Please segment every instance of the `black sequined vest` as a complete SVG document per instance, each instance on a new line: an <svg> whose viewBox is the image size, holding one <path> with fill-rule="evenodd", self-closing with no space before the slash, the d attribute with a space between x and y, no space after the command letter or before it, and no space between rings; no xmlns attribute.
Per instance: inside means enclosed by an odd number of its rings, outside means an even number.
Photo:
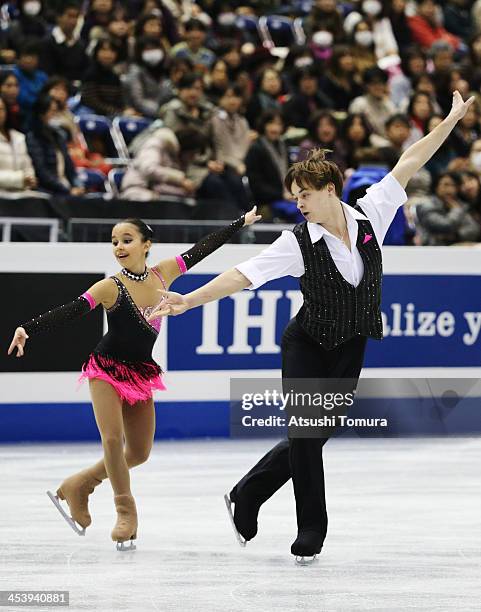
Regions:
<svg viewBox="0 0 481 612"><path fill-rule="evenodd" d="M300 279L300 287L304 298L304 302L296 318L301 327L325 349L332 349L357 335L372 337L378 339L382 339L381 296L382 274L382 253L370 222L366 220L358 220L358 235L356 244L364 264L364 273L360 283L357 287L352 286L340 273L323 238L312 244L306 222L296 225L293 230L300 247L304 261L305 273ZM355 209L362 213L362 209L356 205Z"/></svg>

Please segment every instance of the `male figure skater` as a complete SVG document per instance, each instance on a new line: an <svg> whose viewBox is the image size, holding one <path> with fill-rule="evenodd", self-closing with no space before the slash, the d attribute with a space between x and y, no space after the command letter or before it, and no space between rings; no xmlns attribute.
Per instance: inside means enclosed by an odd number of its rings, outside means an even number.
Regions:
<svg viewBox="0 0 481 612"><path fill-rule="evenodd" d="M465 102L456 90L449 115L430 133L406 150L393 170L378 183L371 186L353 209L341 201L343 176L335 164L325 160L323 151L313 151L307 160L293 165L286 175L285 186L292 194L306 220L287 231L258 255L223 273L202 287L184 296L173 292L162 292L166 299L151 316L178 315L189 309L230 295L245 288L256 289L268 281L288 275L299 277L304 302L298 314L288 323L282 338L282 380L309 378L347 378L357 381L362 367L367 337L382 339L381 301L382 259L380 246L398 207L407 200L404 189L410 179L435 153L473 102L474 96ZM296 505L298 533L290 551L300 563L312 561L321 550L327 531L327 515L325 498L322 451L326 439L293 437L274 446L234 487L227 498L228 507L234 504L234 525L245 542L257 534L257 518L260 506L292 476Z"/></svg>

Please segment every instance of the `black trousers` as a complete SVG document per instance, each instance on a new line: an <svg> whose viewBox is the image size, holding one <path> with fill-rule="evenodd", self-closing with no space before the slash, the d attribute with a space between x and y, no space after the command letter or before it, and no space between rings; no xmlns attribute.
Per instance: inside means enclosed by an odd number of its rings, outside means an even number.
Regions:
<svg viewBox="0 0 481 612"><path fill-rule="evenodd" d="M232 491L234 495L248 502L250 507L259 507L292 477L295 497L298 531L313 530L317 531L325 538L328 521L326 506L323 461L323 447L328 438L291 438L277 444L236 484ZM296 320L292 319L284 331L282 342L282 374L283 382L289 379L314 378L348 378L357 382L362 368L367 338L362 336L357 336L331 350L325 350L299 326Z"/></svg>

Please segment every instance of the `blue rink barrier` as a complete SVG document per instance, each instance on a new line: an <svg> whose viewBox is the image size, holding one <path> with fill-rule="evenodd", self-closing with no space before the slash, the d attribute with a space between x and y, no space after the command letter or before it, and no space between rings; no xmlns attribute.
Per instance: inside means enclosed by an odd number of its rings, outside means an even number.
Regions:
<svg viewBox="0 0 481 612"><path fill-rule="evenodd" d="M91 404L86 403L37 404L0 404L0 443L25 442L67 442L96 441L100 439ZM229 402L176 402L162 403L156 404L156 439L219 437L229 437Z"/></svg>
<svg viewBox="0 0 481 612"><path fill-rule="evenodd" d="M393 398L359 399L349 411L349 418L386 418L388 426L369 430L362 427L348 428L342 435L361 437L398 437L422 435L481 435L481 397L464 398L460 405L453 407L443 405L442 401L413 398ZM87 403L63 404L0 404L0 443L33 442L73 442L96 441L100 440L91 405ZM231 418L229 402L178 402L156 403L156 416L157 420L156 439L230 438ZM257 428L239 437L266 438L279 438L285 435L280 429Z"/></svg>
<svg viewBox="0 0 481 612"><path fill-rule="evenodd" d="M169 319L163 326L153 356L166 372L167 395L159 395L156 438L228 437L231 433L228 378L253 380L261 377L280 379L282 334L289 320L296 315L303 302L298 279L287 277L269 282L255 291L243 291ZM384 341L368 341L364 369L388 382L401 376L442 381L422 396L432 401L446 381L446 392L455 389L459 379L481 380L481 249L464 247L387 247L383 249L384 269L382 312ZM0 442L100 440L86 390L78 396L75 382L83 362L105 331L105 317L99 308L72 326L59 329L53 336L33 339L21 361L0 352ZM0 243L0 276L7 295L13 296L0 327L0 344L6 348L18 323L74 298L98 280L110 276L114 271L110 244L38 244ZM410 390L399 400L392 400L388 389L370 395L375 399L361 415L364 404L357 398L354 407L363 418L378 410L393 423L378 435L479 434L480 388L474 391L471 384L467 398L453 408L445 398L430 407L419 402ZM214 276L261 252L263 245L227 245L174 282L173 290L188 293L210 281ZM185 251L187 245L154 244L150 259L157 262ZM52 350L53 346L68 347L66 351ZM413 406L406 408L406 398L412 398ZM364 435L363 430L353 431L353 435Z"/></svg>

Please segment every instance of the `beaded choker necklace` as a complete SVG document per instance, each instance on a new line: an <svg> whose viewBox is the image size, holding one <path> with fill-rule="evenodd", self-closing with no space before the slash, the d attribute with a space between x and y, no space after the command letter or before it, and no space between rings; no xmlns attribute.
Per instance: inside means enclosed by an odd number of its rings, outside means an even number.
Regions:
<svg viewBox="0 0 481 612"><path fill-rule="evenodd" d="M121 273L126 276L132 280L139 282L144 281L148 276L149 272L147 266L142 274L136 274L130 271L125 268L122 268Z"/></svg>

